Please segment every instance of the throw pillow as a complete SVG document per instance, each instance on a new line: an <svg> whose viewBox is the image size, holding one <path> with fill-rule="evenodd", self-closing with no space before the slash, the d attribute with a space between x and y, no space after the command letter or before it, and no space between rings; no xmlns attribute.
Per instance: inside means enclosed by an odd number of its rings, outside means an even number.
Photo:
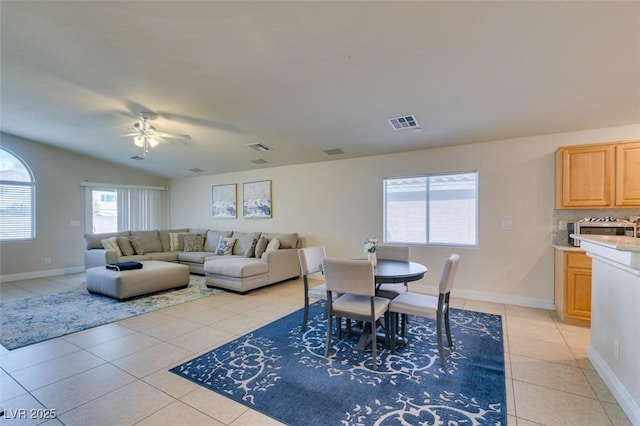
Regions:
<svg viewBox="0 0 640 426"><path fill-rule="evenodd" d="M255 257L255 251L258 240L258 238L254 238L252 242L247 249L244 254L244 257Z"/></svg>
<svg viewBox="0 0 640 426"><path fill-rule="evenodd" d="M181 232L179 233L169 233L169 238L170 248L169 246L170 251L183 251L184 249L184 237L187 235L192 235L190 234L185 232Z"/></svg>
<svg viewBox="0 0 640 426"><path fill-rule="evenodd" d="M144 255L145 251L143 246L140 240L137 236L132 236L128 238L134 250L136 255Z"/></svg>
<svg viewBox="0 0 640 426"><path fill-rule="evenodd" d="M116 252L118 256L122 256L122 252L117 242L117 237L112 237L107 239L103 239L101 242L103 247L107 250L114 251Z"/></svg>
<svg viewBox="0 0 640 426"><path fill-rule="evenodd" d="M260 237L256 245L255 250L255 257L260 259L262 255L265 251L269 241L265 238L264 237Z"/></svg>
<svg viewBox="0 0 640 426"><path fill-rule="evenodd" d="M218 246L216 250L216 255L231 255L236 240L235 238L227 237L221 237Z"/></svg>
<svg viewBox="0 0 640 426"><path fill-rule="evenodd" d="M123 256L131 256L135 254L135 252L128 238L126 237L117 237L117 243L121 251Z"/></svg>
<svg viewBox="0 0 640 426"><path fill-rule="evenodd" d="M200 235L184 235L184 252L199 252L203 251L204 242L205 240L204 236Z"/></svg>
<svg viewBox="0 0 640 426"><path fill-rule="evenodd" d="M271 240L266 247L265 251L269 251L278 250L280 247L280 241L276 238L275 238Z"/></svg>

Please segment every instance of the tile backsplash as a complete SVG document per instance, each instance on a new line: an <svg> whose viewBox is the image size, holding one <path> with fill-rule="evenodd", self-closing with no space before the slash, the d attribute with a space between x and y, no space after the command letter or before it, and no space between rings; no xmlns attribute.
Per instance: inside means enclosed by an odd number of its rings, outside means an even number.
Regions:
<svg viewBox="0 0 640 426"><path fill-rule="evenodd" d="M600 217L609 216L621 219L629 219L630 216L640 216L640 208L635 208L633 209L560 209L554 210L553 219L553 229L552 238L553 244L567 244L567 240L568 234L566 230L559 230L559 222L563 222L565 223L577 221L586 217Z"/></svg>

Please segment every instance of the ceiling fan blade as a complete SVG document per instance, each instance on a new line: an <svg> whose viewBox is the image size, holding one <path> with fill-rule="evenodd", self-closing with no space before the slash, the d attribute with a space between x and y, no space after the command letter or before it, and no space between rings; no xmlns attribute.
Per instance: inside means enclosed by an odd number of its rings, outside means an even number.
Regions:
<svg viewBox="0 0 640 426"><path fill-rule="evenodd" d="M130 133L119 135L122 137L127 137L136 136L140 135L140 132L133 132L135 133Z"/></svg>
<svg viewBox="0 0 640 426"><path fill-rule="evenodd" d="M164 138L183 139L191 140L190 139L192 138L188 135L184 134L176 134L161 132L154 132L154 135L157 136Z"/></svg>

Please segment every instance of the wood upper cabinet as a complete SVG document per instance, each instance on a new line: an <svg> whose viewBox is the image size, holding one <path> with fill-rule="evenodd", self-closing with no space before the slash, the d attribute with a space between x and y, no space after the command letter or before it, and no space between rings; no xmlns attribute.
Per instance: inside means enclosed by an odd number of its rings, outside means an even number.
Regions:
<svg viewBox="0 0 640 426"><path fill-rule="evenodd" d="M630 142L616 145L616 189L615 204L618 206L640 206L640 142Z"/></svg>
<svg viewBox="0 0 640 426"><path fill-rule="evenodd" d="M618 207L635 207L640 206L640 141L613 143L564 147L558 149L556 153L556 208L595 208Z"/></svg>

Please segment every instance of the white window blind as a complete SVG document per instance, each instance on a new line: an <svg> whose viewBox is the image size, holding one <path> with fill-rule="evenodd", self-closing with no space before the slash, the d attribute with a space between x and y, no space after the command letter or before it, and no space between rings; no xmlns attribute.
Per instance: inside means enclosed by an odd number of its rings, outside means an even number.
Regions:
<svg viewBox="0 0 640 426"><path fill-rule="evenodd" d="M25 163L15 155L0 147L0 241L35 239L35 184L30 171Z"/></svg>
<svg viewBox="0 0 640 426"><path fill-rule="evenodd" d="M477 246L477 172L464 172L462 173L438 174L384 179L384 241L391 243L464 246Z"/></svg>

